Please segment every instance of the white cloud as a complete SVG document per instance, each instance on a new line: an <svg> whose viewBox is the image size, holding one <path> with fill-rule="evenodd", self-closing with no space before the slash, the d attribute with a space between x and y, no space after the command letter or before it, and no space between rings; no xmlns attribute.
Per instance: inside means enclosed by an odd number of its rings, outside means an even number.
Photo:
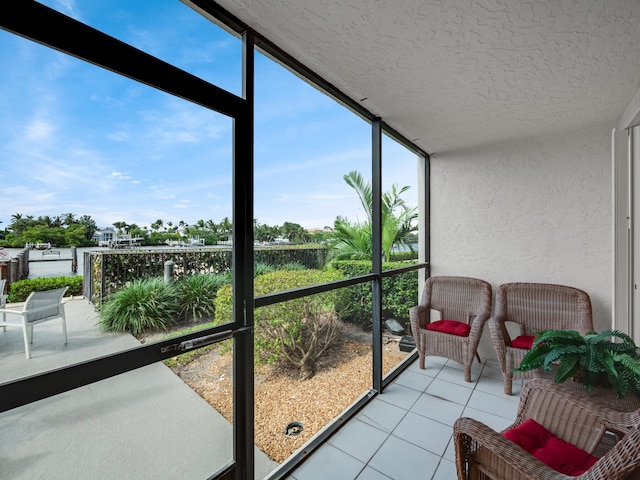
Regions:
<svg viewBox="0 0 640 480"><path fill-rule="evenodd" d="M38 142L50 140L56 130L52 122L48 121L43 118L36 118L26 125L25 124L24 136L24 140L31 142Z"/></svg>

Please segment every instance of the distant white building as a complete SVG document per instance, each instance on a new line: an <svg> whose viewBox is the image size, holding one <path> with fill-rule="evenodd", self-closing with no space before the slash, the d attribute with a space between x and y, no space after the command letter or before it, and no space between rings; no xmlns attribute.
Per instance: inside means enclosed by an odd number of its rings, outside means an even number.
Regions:
<svg viewBox="0 0 640 480"><path fill-rule="evenodd" d="M115 241L116 237L116 232L115 228L111 227L105 227L107 228L96 230L94 233L92 239L95 242L99 244L97 245L104 246L109 245Z"/></svg>

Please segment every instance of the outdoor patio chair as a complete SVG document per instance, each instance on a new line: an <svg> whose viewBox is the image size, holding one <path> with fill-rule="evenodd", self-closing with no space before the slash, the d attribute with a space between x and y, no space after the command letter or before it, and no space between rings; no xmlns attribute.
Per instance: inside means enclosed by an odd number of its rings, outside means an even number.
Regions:
<svg viewBox="0 0 640 480"><path fill-rule="evenodd" d="M620 412L592 401L587 395L576 395L563 386L548 379L539 378L529 381L522 391L516 421L501 434L473 418L459 418L454 425L454 439L457 475L459 480L476 479L545 480L576 478L582 480L615 480L636 478L640 464L640 411Z"/></svg>
<svg viewBox="0 0 640 480"><path fill-rule="evenodd" d="M64 343L67 344L67 336L64 304L62 300L68 287L64 287L52 290L36 292L30 294L21 310L8 308L0 309L2 316L2 327L18 326L22 326L25 347L25 351L27 359L31 358L30 346L33 336L33 326L37 324L60 318L61 318L64 338ZM22 324L17 324L7 323L6 318L7 315L18 315L22 317Z"/></svg>
<svg viewBox="0 0 640 480"><path fill-rule="evenodd" d="M419 356L419 368L425 369L425 356L442 356L464 365L465 381L471 382L471 367L474 357L478 357L477 350L484 324L490 315L492 298L491 285L485 281L473 278L448 276L435 276L427 279L419 305L410 308L410 317L412 330Z"/></svg>
<svg viewBox="0 0 640 480"><path fill-rule="evenodd" d="M513 369L519 367L526 353L531 349L535 334L540 331L555 329L559 330L563 329L574 330L583 335L593 330L592 311L589 294L576 288L561 285L537 283L508 283L500 286L497 292L494 315L488 321L493 343L504 378L504 392L508 395L512 395L512 383L514 378L535 378L540 376L541 370L532 370L525 372L513 372ZM510 322L511 328L506 327Z"/></svg>
<svg viewBox="0 0 640 480"><path fill-rule="evenodd" d="M6 279L1 279L0 282L0 308L2 308L6 306L6 300L8 297L8 295L4 294L4 291L6 283Z"/></svg>

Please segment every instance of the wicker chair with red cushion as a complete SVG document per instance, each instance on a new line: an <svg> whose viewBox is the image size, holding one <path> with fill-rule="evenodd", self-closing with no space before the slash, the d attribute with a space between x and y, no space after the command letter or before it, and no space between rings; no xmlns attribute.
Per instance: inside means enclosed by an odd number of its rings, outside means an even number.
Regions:
<svg viewBox="0 0 640 480"><path fill-rule="evenodd" d="M564 386L547 379L540 378L529 381L523 389L515 422L501 434L473 418L459 418L454 425L454 438L457 474L459 480L507 479L512 480L556 480L574 478L582 480L609 480L636 479L640 462L640 411L619 412L594 401L585 395L577 395Z"/></svg>
<svg viewBox="0 0 640 480"><path fill-rule="evenodd" d="M494 316L488 322L494 346L504 379L504 392L508 395L512 395L512 383L514 378L535 378L540 376L540 370L532 370L525 372L513 372L513 368L518 368L522 360L531 347L535 334L540 331L568 329L577 331L583 335L593 330L592 311L590 297L586 292L573 287L552 284L534 283L508 283L500 286L497 291ZM518 333L510 335L507 326L508 321L514 326Z"/></svg>
<svg viewBox="0 0 640 480"><path fill-rule="evenodd" d="M442 356L463 364L467 383L471 381L471 366L476 353L484 325L490 315L492 299L491 285L485 281L473 278L450 276L435 276L428 279L424 287L419 305L412 307L410 313L412 331L418 352L420 369L425 369L425 356Z"/></svg>

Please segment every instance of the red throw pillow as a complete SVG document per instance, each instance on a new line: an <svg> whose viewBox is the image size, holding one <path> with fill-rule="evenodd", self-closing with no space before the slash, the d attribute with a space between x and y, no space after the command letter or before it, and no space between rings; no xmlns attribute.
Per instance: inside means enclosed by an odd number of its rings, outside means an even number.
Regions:
<svg viewBox="0 0 640 480"><path fill-rule="evenodd" d="M439 320L434 322L427 324L426 329L428 330L455 335L463 337L468 337L471 329L471 326L465 323L454 320Z"/></svg>
<svg viewBox="0 0 640 480"><path fill-rule="evenodd" d="M598 459L587 452L557 437L544 427L531 418L514 428L503 433L504 437L512 441L541 461L558 472L572 476L579 476L588 470Z"/></svg>
<svg viewBox="0 0 640 480"><path fill-rule="evenodd" d="M532 348L535 337L533 336L523 336L525 335L517 337L511 341L511 347L515 348L524 349L530 350Z"/></svg>

